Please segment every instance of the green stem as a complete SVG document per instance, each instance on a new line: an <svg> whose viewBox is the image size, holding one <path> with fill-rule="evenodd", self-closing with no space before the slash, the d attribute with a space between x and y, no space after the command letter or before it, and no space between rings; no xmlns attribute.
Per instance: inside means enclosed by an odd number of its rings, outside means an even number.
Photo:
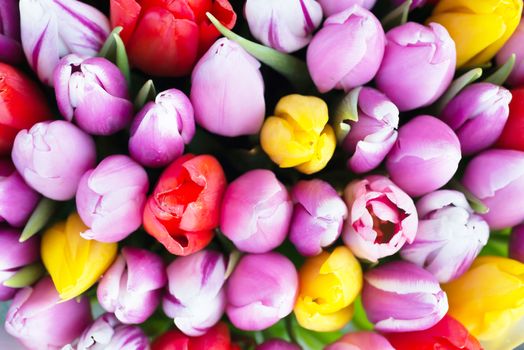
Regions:
<svg viewBox="0 0 524 350"><path fill-rule="evenodd" d="M504 64L497 69L494 73L484 80L484 82L491 83L497 85L503 85L511 73L515 65L516 59L516 55L512 54Z"/></svg>
<svg viewBox="0 0 524 350"><path fill-rule="evenodd" d="M438 117L443 110L450 101L461 91L468 85L479 79L482 75L483 72L481 68L474 68L453 81L453 82L448 89L438 101L434 105L434 112Z"/></svg>
<svg viewBox="0 0 524 350"><path fill-rule="evenodd" d="M286 317L285 320L286 331L292 343L297 344L298 344L298 342L297 337L293 326L292 317L294 316L290 315Z"/></svg>
<svg viewBox="0 0 524 350"><path fill-rule="evenodd" d="M409 10L413 0L407 0L384 17L381 22L385 32L392 28L406 23L408 18Z"/></svg>
<svg viewBox="0 0 524 350"><path fill-rule="evenodd" d="M140 89L136 97L134 102L135 110L140 110L146 103L150 101L154 101L157 94L157 92L154 84L152 80L148 79Z"/></svg>
<svg viewBox="0 0 524 350"><path fill-rule="evenodd" d="M20 236L19 241L22 242L26 241L40 231L47 223L54 211L56 206L55 202L49 199L44 197L39 203L30 217Z"/></svg>

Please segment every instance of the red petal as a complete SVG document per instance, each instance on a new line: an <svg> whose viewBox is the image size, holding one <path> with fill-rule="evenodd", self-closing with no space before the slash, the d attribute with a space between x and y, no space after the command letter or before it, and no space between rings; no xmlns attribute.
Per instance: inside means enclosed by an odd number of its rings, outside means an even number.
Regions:
<svg viewBox="0 0 524 350"><path fill-rule="evenodd" d="M223 25L229 29L233 28L236 22L237 16L228 0L214 0L211 11L210 11ZM220 35L218 31L206 17L203 22L200 23L199 27L200 35L198 53L199 57L204 54Z"/></svg>
<svg viewBox="0 0 524 350"><path fill-rule="evenodd" d="M518 150L520 151L524 151L524 89L515 89L511 91L513 97L509 107L510 111L509 117L502 133L496 145L501 148Z"/></svg>
<svg viewBox="0 0 524 350"><path fill-rule="evenodd" d="M141 11L141 6L137 1L133 0L110 0L110 18L112 27L122 26L123 28L122 33L121 31L120 36L126 45L134 30Z"/></svg>
<svg viewBox="0 0 524 350"><path fill-rule="evenodd" d="M221 350L230 350L230 339L229 330L226 324L221 322L216 325L208 330L207 333L202 336L198 337L190 338L190 350L202 350L206 349Z"/></svg>
<svg viewBox="0 0 524 350"><path fill-rule="evenodd" d="M177 330L172 330L165 333L156 339L151 345L151 350L190 350L189 343L189 337Z"/></svg>

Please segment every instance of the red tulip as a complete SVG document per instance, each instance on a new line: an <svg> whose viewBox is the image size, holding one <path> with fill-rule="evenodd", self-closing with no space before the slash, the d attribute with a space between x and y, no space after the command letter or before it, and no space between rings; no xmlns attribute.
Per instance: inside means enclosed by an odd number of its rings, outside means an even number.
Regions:
<svg viewBox="0 0 524 350"><path fill-rule="evenodd" d="M198 337L190 337L177 330L172 330L165 333L158 338L152 343L151 348L153 350L207 350L211 349L216 350L234 350L239 349L237 345L231 344L229 332L227 325L223 323L219 323L208 330L206 334Z"/></svg>
<svg viewBox="0 0 524 350"><path fill-rule="evenodd" d="M122 26L123 30L120 34L125 45L131 62L136 67L149 74L161 76L182 76L189 73L198 59L213 43L220 34L207 18L205 14L210 11L222 24L231 29L236 21L236 14L227 0L110 0L111 23L113 27Z"/></svg>
<svg viewBox="0 0 524 350"><path fill-rule="evenodd" d="M4 63L0 63L0 155L4 155L10 152L15 137L18 132L23 129L28 129L36 123L51 118L51 112L47 104L44 96L37 85L26 76L18 69Z"/></svg>
<svg viewBox="0 0 524 350"><path fill-rule="evenodd" d="M396 350L410 350L414 349L421 350L433 350L437 349L444 350L482 350L482 347L476 338L471 335L463 325L450 316L446 315L442 320L432 327L426 330L421 331L398 333L391 333L383 334Z"/></svg>
<svg viewBox="0 0 524 350"><path fill-rule="evenodd" d="M204 248L213 239L213 229L219 225L220 207L226 184L226 179L222 167L214 157L209 155L198 155L186 154L175 161L163 172L152 194L148 199L144 212L144 226L147 232L154 237L168 249L172 254L186 256Z"/></svg>
<svg viewBox="0 0 524 350"><path fill-rule="evenodd" d="M510 110L509 116L502 133L496 145L500 148L512 149L522 151L524 151L524 88L511 90L513 97L509 106Z"/></svg>

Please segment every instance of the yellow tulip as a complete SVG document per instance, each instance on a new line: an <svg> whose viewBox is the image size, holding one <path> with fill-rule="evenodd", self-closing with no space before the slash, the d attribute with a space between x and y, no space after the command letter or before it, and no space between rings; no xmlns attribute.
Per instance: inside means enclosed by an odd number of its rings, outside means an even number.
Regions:
<svg viewBox="0 0 524 350"><path fill-rule="evenodd" d="M354 309L352 304L362 289L363 279L361 267L358 261L347 247L343 246L336 248L332 253L324 252L306 260L299 273L299 295L294 310L298 323L304 328L315 331L333 331L341 329L352 319Z"/></svg>
<svg viewBox="0 0 524 350"><path fill-rule="evenodd" d="M483 345L486 349L495 350L509 350L524 342L524 264L512 259L497 257L481 257L476 259L470 269L457 279L443 286L448 296L449 308L449 314L462 323Z"/></svg>
<svg viewBox="0 0 524 350"><path fill-rule="evenodd" d="M294 167L305 174L312 174L324 168L333 155L336 144L336 138L332 127L327 124L329 118L327 105L322 99L311 96L304 96L295 94L283 97L276 106L274 115L267 118L262 128L260 137L263 150L268 154L270 158L282 168Z"/></svg>
<svg viewBox="0 0 524 350"><path fill-rule="evenodd" d="M48 229L42 237L41 250L42 261L47 269L60 296L64 301L77 297L97 282L100 277L111 265L117 255L117 243L104 243L93 240L87 240L81 237L80 233L88 229L77 214L73 212L65 222L59 222Z"/></svg>
<svg viewBox="0 0 524 350"><path fill-rule="evenodd" d="M440 0L427 22L437 22L446 28L456 44L457 56L457 67L466 66L476 66L484 64L491 60L509 38L520 22L523 4L523 0Z"/></svg>

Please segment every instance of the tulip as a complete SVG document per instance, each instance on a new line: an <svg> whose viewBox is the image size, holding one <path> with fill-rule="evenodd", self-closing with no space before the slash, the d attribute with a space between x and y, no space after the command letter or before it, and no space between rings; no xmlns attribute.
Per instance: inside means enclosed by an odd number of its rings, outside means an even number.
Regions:
<svg viewBox="0 0 524 350"><path fill-rule="evenodd" d="M18 289L9 287L3 285L4 282L8 280L24 267L38 260L39 258L39 239L36 237L31 238L23 243L19 242L20 232L16 230L7 228L0 228L0 301L10 300L15 294Z"/></svg>
<svg viewBox="0 0 524 350"><path fill-rule="evenodd" d="M34 190L28 186L9 160L0 160L0 222L6 221L10 226L19 227L24 226L36 206L39 199L39 195Z"/></svg>
<svg viewBox="0 0 524 350"><path fill-rule="evenodd" d="M390 30L386 35L387 43L382 63L376 77L377 87L387 95L402 112L430 105L442 95L451 82L454 74L456 57L455 44L444 27L435 23L430 23L427 27L412 21ZM419 78L424 75L424 79Z"/></svg>
<svg viewBox="0 0 524 350"><path fill-rule="evenodd" d="M204 248L213 239L213 229L218 226L220 215L220 206L226 185L226 179L222 168L217 160L209 155L198 155L186 154L175 161L163 172L152 194L147 200L143 216L143 220L146 231L164 245L169 252L176 255L189 255Z"/></svg>
<svg viewBox="0 0 524 350"><path fill-rule="evenodd" d="M365 173L379 166L393 146L398 136L397 130L399 121L399 110L384 94L372 88L365 87L360 90L358 97L358 121L350 121L350 131L343 141L343 148L352 155L347 162L348 168L357 173Z"/></svg>
<svg viewBox="0 0 524 350"><path fill-rule="evenodd" d="M191 89L190 98L194 108L196 122L205 129L216 134L229 137L254 134L258 133L263 123L265 114L264 83L260 70L260 63L246 52L239 44L225 38L221 38L215 42L198 62L193 71L191 79Z"/></svg>
<svg viewBox="0 0 524 350"><path fill-rule="evenodd" d="M461 158L460 143L458 138L451 128L441 121L431 116L423 115L413 119L399 129L399 135L396 143L386 158L386 167L394 183L396 184L411 196L420 196L438 189L446 184L453 176L457 170Z"/></svg>
<svg viewBox="0 0 524 350"><path fill-rule="evenodd" d="M71 53L92 57L96 56L109 34L110 30L109 22L106 16L95 8L80 1L74 0L58 0L54 1L40 0L20 0L21 36L23 49L29 64L43 83L53 86L53 73L61 58Z"/></svg>
<svg viewBox="0 0 524 350"><path fill-rule="evenodd" d="M441 349L454 350L482 350L482 347L476 338L472 336L464 326L447 314L442 320L432 327L426 330L420 331L397 333L387 333L385 336L396 350L410 350L414 349L427 350Z"/></svg>
<svg viewBox="0 0 524 350"><path fill-rule="evenodd" d="M340 235L344 220L347 216L348 212L347 207L334 188L328 183L318 179L307 181L300 181L293 188L291 196L294 204L293 213L290 228L290 240L301 254L305 256L313 256L321 253L322 249L332 244Z"/></svg>
<svg viewBox="0 0 524 350"><path fill-rule="evenodd" d="M318 97L293 94L281 98L275 108L274 116L267 118L262 128L260 136L261 146L271 159L282 168L294 167L299 171L306 174L311 174L319 171L325 167L333 155L336 144L336 138L332 127L328 123L328 111L326 103Z"/></svg>
<svg viewBox="0 0 524 350"><path fill-rule="evenodd" d="M265 45L282 52L291 52L296 51L306 46L310 41L313 33L320 24L322 20L322 9L320 4L313 0L291 1L269 0L248 0L245 2L244 13L251 33L254 37Z"/></svg>
<svg viewBox="0 0 524 350"><path fill-rule="evenodd" d="M325 350L366 350L370 349L391 350L395 350L388 341L384 337L379 334L373 332L367 331L360 331L358 332L354 332L348 333L336 342L326 347Z"/></svg>
<svg viewBox="0 0 524 350"><path fill-rule="evenodd" d="M10 153L15 137L20 130L32 127L35 123L51 118L51 113L44 95L35 83L19 70L6 64L0 62L0 155L5 155ZM3 6L0 6L0 11L4 10ZM0 16L4 15L0 12Z"/></svg>
<svg viewBox="0 0 524 350"><path fill-rule="evenodd" d="M219 321L224 312L226 302L225 293L222 287L225 281L226 264L224 258L220 253L213 251L201 251L185 257L181 257L172 262L167 269L167 274L169 283L167 292L164 296L163 303L164 312L173 320L178 329L188 336L202 336Z"/></svg>
<svg viewBox="0 0 524 350"><path fill-rule="evenodd" d="M125 247L115 261L104 274L97 288L97 298L103 309L114 314L119 321L126 324L138 324L147 320L154 312L160 301L162 289L167 282L163 261L159 256L144 249Z"/></svg>
<svg viewBox="0 0 524 350"><path fill-rule="evenodd" d="M26 287L18 292L10 306L5 319L5 328L8 333L13 336L28 349L35 350L58 350L78 337L91 321L90 307L88 298L82 297L73 300L61 301L49 277L45 277L33 287Z"/></svg>
<svg viewBox="0 0 524 350"><path fill-rule="evenodd" d="M508 258L485 256L476 259L470 269L459 278L443 286L449 298L449 314L466 327L468 331L480 341L485 349L494 350L500 350L513 349L524 342L524 335L522 331L524 319L524 264Z"/></svg>
<svg viewBox="0 0 524 350"><path fill-rule="evenodd" d="M353 315L353 302L360 293L362 286L362 270L360 264L348 248L342 246L334 249L332 253L324 252L314 257L309 257L299 271L299 295L294 310L299 325L307 329L319 332L334 331L343 328L351 319Z"/></svg>
<svg viewBox="0 0 524 350"><path fill-rule="evenodd" d="M95 239L102 242L118 242L139 228L142 222L142 215L147 191L149 186L147 174L142 167L125 155L114 155L106 158L94 169L88 171L81 177L76 196L76 204L78 212L84 223L91 228L80 234L84 239Z"/></svg>
<svg viewBox="0 0 524 350"><path fill-rule="evenodd" d="M301 350L302 348L298 345L291 343L285 341L280 339L271 339L267 341L266 341L262 344L258 345L255 350Z"/></svg>
<svg viewBox="0 0 524 350"><path fill-rule="evenodd" d="M426 195L417 202L417 208L419 219L417 233L413 242L404 246L401 251L401 257L429 271L442 283L448 282L463 274L469 267L489 238L489 226L480 216L475 215L464 195L460 192L449 190L440 190Z"/></svg>
<svg viewBox="0 0 524 350"><path fill-rule="evenodd" d="M2 22L0 25L0 61L11 64L15 64L21 62L23 58L22 48L20 44L20 15L18 9L18 1L14 0L0 0L0 18L2 18Z"/></svg>
<svg viewBox="0 0 524 350"><path fill-rule="evenodd" d="M441 0L437 5L427 22L435 22L445 26L457 47L457 67L482 65L490 61L509 38L515 30L520 20L523 6L522 0L503 1L499 0L487 0L483 1L471 0Z"/></svg>
<svg viewBox="0 0 524 350"><path fill-rule="evenodd" d="M513 86L520 86L524 85L524 22L520 22L520 23L515 31L508 41L505 44L498 52L496 57L496 61L499 65L503 65L509 58L512 54L516 54L516 63L508 78L507 83Z"/></svg>
<svg viewBox="0 0 524 350"><path fill-rule="evenodd" d="M421 7L426 4L427 0L413 0L410 6L410 8L411 10L416 8ZM399 6L406 2L404 1L406 0L392 0L392 1L395 6ZM436 1L434 0L433 0L434 2Z"/></svg>
<svg viewBox="0 0 524 350"><path fill-rule="evenodd" d="M41 254L44 265L51 276L56 289L63 301L69 300L78 296L95 284L111 265L117 254L117 243L104 243L92 240L86 240L79 235L87 229L77 214L73 213L64 221L55 224L46 230L42 238Z"/></svg>
<svg viewBox="0 0 524 350"><path fill-rule="evenodd" d="M497 142L497 146L501 148L518 150L520 151L524 151L524 137L522 136L524 132L524 88L511 90L511 92L513 97L509 106L509 116L501 135Z"/></svg>
<svg viewBox="0 0 524 350"><path fill-rule="evenodd" d="M344 229L343 238L345 243L357 257L373 262L377 262L381 258L395 254L406 242L413 243L417 230L418 219L416 209L412 199L392 182L388 178L381 176L369 176L364 179L351 182L344 191L344 198L349 210L349 216Z"/></svg>
<svg viewBox="0 0 524 350"><path fill-rule="evenodd" d="M182 76L190 73L197 59L213 44L220 34L205 16L206 12L210 12L214 16L225 26L230 30L235 25L236 15L228 0L194 1L186 0L175 0L167 2L163 0L110 0L111 23L113 27L122 26L123 30L120 34L124 43L131 62L136 67L148 74L160 76Z"/></svg>
<svg viewBox="0 0 524 350"><path fill-rule="evenodd" d="M71 54L60 60L54 71L54 85L57 103L62 116L69 121L75 120L81 129L93 135L109 135L123 129L130 123L133 116L133 105L129 100L127 84L124 76L118 67L105 58L99 57L92 58Z"/></svg>
<svg viewBox="0 0 524 350"><path fill-rule="evenodd" d="M162 92L157 95L154 102L152 101L148 102L139 112L132 123L129 141L129 151L132 157L144 166L155 167L162 167L168 165L183 154L184 150L184 145L189 143L193 137L195 132L195 123L194 119L193 108L190 101L182 91L175 89L170 89Z"/></svg>
<svg viewBox="0 0 524 350"><path fill-rule="evenodd" d="M235 245L239 250L251 253L265 253L281 245L286 237L292 216L293 206L288 192L284 185L277 179L273 172L266 170L258 169L249 171L235 180L228 186L224 195L221 212L220 229Z"/></svg>
<svg viewBox="0 0 524 350"><path fill-rule="evenodd" d="M296 301L298 289L298 279L297 272L293 264L284 256L273 252L262 254L249 254L242 257L229 279L226 288L227 303L226 310L228 317L234 326L242 330L256 331L268 328L290 314Z"/></svg>
<svg viewBox="0 0 524 350"><path fill-rule="evenodd" d="M524 263L524 225L521 225L514 227L511 233L509 243L509 257L520 262Z"/></svg>
<svg viewBox="0 0 524 350"><path fill-rule="evenodd" d="M233 350L237 348L232 344L231 344L229 332L227 325L224 323L219 323L207 331L203 336L195 337L189 337L177 330L172 330L165 333L158 338L152 343L151 348L153 350L201 350L205 349L222 350Z"/></svg>
<svg viewBox="0 0 524 350"><path fill-rule="evenodd" d="M494 144L501 134L509 114L509 104L512 98L511 93L503 87L489 83L477 83L467 87L454 98L449 103L442 112L440 118L452 128L456 133L460 141L461 146L461 150L464 155L470 155L489 147Z"/></svg>
<svg viewBox="0 0 524 350"><path fill-rule="evenodd" d="M470 161L466 168L464 175L462 179L462 183L470 192L484 203L489 209L488 213L482 215L489 225L491 229L495 230L513 226L518 224L524 221L524 213L521 209L524 205L524 152L509 150L499 150L495 149L482 152Z"/></svg>
<svg viewBox="0 0 524 350"><path fill-rule="evenodd" d="M89 169L94 167L96 156L95 143L88 135L69 122L59 120L55 121L37 123L31 129L20 131L14 140L12 155L13 163L20 174L31 187L46 197L56 200L68 200L74 197L82 175Z"/></svg>
<svg viewBox="0 0 524 350"><path fill-rule="evenodd" d="M448 310L448 302L446 294L441 288L436 278L429 272L411 263L400 261L394 261L382 265L367 272L364 276L364 285L362 293L362 302L368 319L375 324L375 329L382 332L405 332L425 330L435 325L444 317Z"/></svg>
<svg viewBox="0 0 524 350"><path fill-rule="evenodd" d="M103 350L107 349L116 350L149 350L149 345L148 338L140 328L135 326L123 325L119 322L115 316L111 314L103 314L90 326L84 331L75 346L70 344L61 350Z"/></svg>
<svg viewBox="0 0 524 350"><path fill-rule="evenodd" d="M375 4L377 0L317 0L322 7L325 16L328 17L340 12L341 12L354 5L359 5L364 8L370 10Z"/></svg>
<svg viewBox="0 0 524 350"><path fill-rule="evenodd" d="M313 38L307 50L307 65L312 78L319 92L324 93L336 88L347 91L353 88L367 83L372 80L378 70L384 54L385 42L385 36L381 25L377 18L369 11L357 5L353 5L341 12L334 14L325 20L322 28Z"/></svg>

